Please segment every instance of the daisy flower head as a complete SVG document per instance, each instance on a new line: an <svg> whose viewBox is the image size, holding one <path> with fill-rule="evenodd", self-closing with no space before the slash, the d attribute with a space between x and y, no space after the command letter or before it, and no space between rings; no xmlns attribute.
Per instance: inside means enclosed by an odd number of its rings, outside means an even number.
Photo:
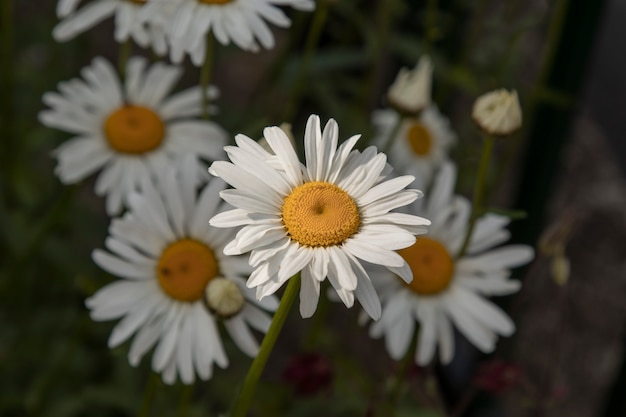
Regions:
<svg viewBox="0 0 626 417"><path fill-rule="evenodd" d="M419 190L404 188L414 180L410 175L386 180L386 156L372 147L360 152L353 149L360 136L352 136L338 147L338 125L332 118L321 132L319 117L313 115L308 120L304 137L306 166L300 162L286 134L278 126L264 129L264 136L272 151L268 152L253 140L243 135L236 135L237 146L225 147L232 162L218 161L212 164L210 172L221 178L235 188L221 192L222 198L237 208L219 214L210 220L210 224L220 227L244 226L225 248L225 253L234 255L251 251L250 262L255 269L247 282L247 287L256 288L258 299L274 293L292 276L301 271L300 310L302 317L310 317L315 311L319 297L320 283L327 278L345 306L352 307L355 295L370 316L376 319L380 316L380 302L361 261L382 265L411 280L405 260L394 251L413 245L416 234L425 233L429 221L418 216L390 212L411 203L422 194Z"/></svg>
<svg viewBox="0 0 626 417"><path fill-rule="evenodd" d="M119 212L131 192L139 188L141 177L149 174L156 176L177 157L186 153L193 153L209 160L221 158L227 135L217 123L192 119L201 113L201 97L203 93L201 87L195 87L176 94L169 94L182 73L181 68L160 63L148 67L145 58L134 57L128 60L125 84L121 83L112 65L102 58L95 58L90 66L82 70L83 79L74 79L59 84L59 92L47 92L42 99L50 108L41 112L39 118L43 124L69 132L77 136L56 149L54 153L58 161L56 172L62 182L68 184L77 182L98 170L102 170L95 184L95 190L98 195L106 195L107 213L112 214ZM217 96L215 88L205 92L211 99Z"/></svg>
<svg viewBox="0 0 626 417"><path fill-rule="evenodd" d="M405 356L414 335L417 322L420 328L415 358L416 363L423 366L432 360L438 346L440 362L447 364L452 360L454 353L454 337L453 326L475 346L486 354L494 350L498 335L509 336L515 331L514 323L501 309L485 298L489 296L515 293L520 287L519 281L510 279L510 269L526 264L533 258L533 249L525 245L509 245L496 247L509 239L509 233L506 229L509 219L500 215L488 214L481 217L476 223L466 255L459 258L455 257L463 244L470 214L470 205L467 199L453 194L456 175L454 165L446 162L435 179L430 195L411 206L411 212L427 216L433 221L428 235L418 237L414 245L398 252L406 260L413 274L413 281L407 284L395 275L383 272L372 276L381 297L383 308L381 319L370 327L371 337L385 337L386 347L391 357L397 360Z"/></svg>
<svg viewBox="0 0 626 417"><path fill-rule="evenodd" d="M448 157L449 150L456 141L456 136L447 118L441 114L436 105L432 104L427 107L417 116L405 117L402 121L396 135L390 138L400 116L397 112L389 109L376 110L373 114L373 124L377 131L377 135L374 142L389 149L389 160L399 172L415 175L418 186L425 187L429 185L434 173Z"/></svg>
<svg viewBox="0 0 626 417"><path fill-rule="evenodd" d="M473 106L472 113L472 117L475 122L482 130L488 134L504 136L512 133L518 130L522 124L522 112L518 96L517 91L513 90L510 92L504 89L499 89L487 93L477 98Z"/></svg>
<svg viewBox="0 0 626 417"><path fill-rule="evenodd" d="M143 47L151 47L157 54L162 55L167 51L164 28L159 25L147 25L138 17L147 0L101 0L90 2L76 11L80 0L59 0L57 4L57 15L63 19L53 30L53 37L60 42L67 41L88 30L111 16L115 16L115 40L120 43L132 38L137 44Z"/></svg>
<svg viewBox="0 0 626 417"><path fill-rule="evenodd" d="M397 110L400 114L416 115L429 105L431 101L432 76L433 68L429 55L424 55L419 60L415 68L411 70L403 67L398 74L394 82L390 87L387 93L387 99L390 106Z"/></svg>
<svg viewBox="0 0 626 417"><path fill-rule="evenodd" d="M258 352L258 343L250 328L266 333L271 320L265 310L273 311L279 303L274 296L257 302L254 290L246 288L244 279L251 271L247 257L231 257L223 254L224 245L234 236L234 230L211 228L205 220L223 209L219 192L226 184L216 178L208 184L198 177L200 165L194 157L187 155L178 167L172 167L155 183L145 176L141 192L131 194L129 211L122 217L112 220L105 245L109 251L97 249L93 253L93 260L106 271L121 278L101 289L86 301L92 319L98 321L121 319L110 334L109 347L116 347L134 335L128 355L129 364L136 366L147 351L156 345L152 358L152 368L161 374L166 383L174 383L178 376L183 383L192 384L197 376L203 380L210 379L214 363L223 368L229 364L217 326L220 319L235 344L245 353L253 357Z"/></svg>
<svg viewBox="0 0 626 417"><path fill-rule="evenodd" d="M216 40L225 46L232 43L245 50L258 51L260 45L268 50L274 47L274 36L267 22L283 28L289 27L291 22L279 6L290 6L299 10L310 11L315 8L314 0L150 0L143 11L141 19L148 21L163 21L162 16L171 14L167 31L171 49L170 57L175 62L180 62L186 53L190 55L192 62L199 67L205 59L207 33L212 33Z"/></svg>

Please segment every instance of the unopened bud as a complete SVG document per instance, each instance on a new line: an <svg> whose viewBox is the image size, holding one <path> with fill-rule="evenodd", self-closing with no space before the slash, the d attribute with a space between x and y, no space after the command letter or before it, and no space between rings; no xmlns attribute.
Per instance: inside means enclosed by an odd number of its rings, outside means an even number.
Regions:
<svg viewBox="0 0 626 417"><path fill-rule="evenodd" d="M514 132L520 128L522 124L522 114L518 96L516 90L508 91L504 89L500 89L485 94L481 96L475 101L472 112L472 118L485 133L492 135L508 135Z"/></svg>
<svg viewBox="0 0 626 417"><path fill-rule="evenodd" d="M430 104L433 66L429 56L426 55L421 57L414 69L410 70L406 68L402 68L398 74L394 82L390 87L387 94L387 98L390 106L402 114L409 115L415 115L419 113Z"/></svg>
<svg viewBox="0 0 626 417"><path fill-rule="evenodd" d="M205 290L205 299L209 309L219 317L226 319L232 317L240 312L243 308L245 304L245 300L241 291L236 283L224 278L215 278L210 281Z"/></svg>

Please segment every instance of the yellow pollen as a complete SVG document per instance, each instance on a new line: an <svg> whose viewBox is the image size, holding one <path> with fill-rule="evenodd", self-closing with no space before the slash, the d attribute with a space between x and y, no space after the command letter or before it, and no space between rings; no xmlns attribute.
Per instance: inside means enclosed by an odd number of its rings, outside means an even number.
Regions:
<svg viewBox="0 0 626 417"><path fill-rule="evenodd" d="M411 290L420 295L433 295L441 292L447 288L452 279L454 271L454 262L447 250L441 243L428 237L418 237L413 245L397 252L408 262L413 274L413 280L410 284L406 284Z"/></svg>
<svg viewBox="0 0 626 417"><path fill-rule="evenodd" d="M141 154L152 150L159 147L163 140L165 133L165 127L163 122L159 116L153 111L145 107L132 105L127 105L116 110L109 115L104 124L104 129L107 140L111 148L119 152L133 154Z"/></svg>
<svg viewBox="0 0 626 417"><path fill-rule="evenodd" d="M305 183L294 189L284 200L282 208L282 220L291 239L305 246L316 247L325 247L339 245L358 231L361 221L357 205L353 199L343 190L334 184L324 182L314 181Z"/></svg>
<svg viewBox="0 0 626 417"><path fill-rule="evenodd" d="M416 155L421 156L425 156L430 153L433 141L430 132L427 127L422 124L417 122L411 124L407 131L406 138L411 148Z"/></svg>
<svg viewBox="0 0 626 417"><path fill-rule="evenodd" d="M218 265L213 251L204 244L192 239L181 239L169 245L163 252L159 260L157 268L158 281L164 292L174 299L180 301L193 302L202 298L207 284L218 275Z"/></svg>
<svg viewBox="0 0 626 417"><path fill-rule="evenodd" d="M210 5L223 5L231 2L234 0L198 0L199 3Z"/></svg>

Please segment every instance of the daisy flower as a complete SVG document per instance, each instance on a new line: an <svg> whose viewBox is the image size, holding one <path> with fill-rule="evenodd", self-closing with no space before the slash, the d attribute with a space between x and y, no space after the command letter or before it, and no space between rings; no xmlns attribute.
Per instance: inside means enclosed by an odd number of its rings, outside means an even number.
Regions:
<svg viewBox="0 0 626 417"><path fill-rule="evenodd" d="M135 57L128 60L126 83L122 85L111 64L102 58L95 58L91 66L82 70L84 80L76 79L58 84L60 93L47 92L42 99L50 108L41 112L39 118L43 124L72 133L77 136L56 149L54 154L58 160L56 172L62 182L67 184L79 181L96 171L102 169L95 185L97 195L107 195L107 213L112 214L119 212L131 191L138 189L141 177L148 174L157 175L178 156L187 153L193 153L210 160L222 157L227 136L223 129L213 122L191 119L201 113L201 88L197 87L167 97L182 72L181 68L158 63L148 68L146 59ZM206 92L212 98L218 93L212 89Z"/></svg>
<svg viewBox="0 0 626 417"><path fill-rule="evenodd" d="M131 38L139 45L143 47L151 47L157 54L162 55L167 51L164 28L159 25L146 25L139 17L139 12L144 6L147 0L99 0L91 2L75 12L80 0L59 0L57 7L57 15L63 19L53 30L52 34L57 41L64 42L90 29L102 21L115 15L115 40L121 43Z"/></svg>
<svg viewBox="0 0 626 417"><path fill-rule="evenodd" d="M280 27L290 27L291 21L278 6L290 6L300 10L310 11L314 9L315 3L311 0L150 0L142 12L142 19L146 21L163 21L162 16L173 13L168 29L171 51L171 59L175 62L180 62L185 53L189 54L193 63L200 66L205 58L207 33L211 32L221 44L226 45L232 42L239 47L245 50L257 51L259 42L266 50L274 47L274 37L267 23L268 22Z"/></svg>
<svg viewBox="0 0 626 417"><path fill-rule="evenodd" d="M394 209L411 203L421 195L421 191L404 188L415 179L408 175L385 181L386 157L372 146L361 153L353 149L360 136L353 136L338 147L338 125L332 118L321 132L319 117L313 115L308 119L304 140L306 166L301 164L287 135L278 126L264 129L264 137L274 153L269 153L253 140L243 135L236 135L236 145L225 148L232 162L218 161L212 164L210 172L220 177L236 189L221 192L222 198L237 208L214 216L209 223L219 227L244 226L224 249L226 254L236 255L251 251L250 262L255 269L247 282L248 287L257 289L258 299L274 293L294 274L301 272L300 310L302 317L310 317L315 311L319 297L320 283L327 277L340 298L348 308L353 305L355 295L369 315L376 320L380 315L380 302L361 261L384 265L410 281L410 271L404 259L394 251L412 245L415 241L414 234L425 233L429 221L418 216L389 212Z"/></svg>
<svg viewBox="0 0 626 417"><path fill-rule="evenodd" d="M436 105L432 104L421 111L420 116L407 117L403 120L396 136L389 138L400 117L397 112L387 109L375 111L373 115L373 123L377 131L377 137L373 140L380 146L386 146L389 151L389 159L396 168L402 172L413 175L417 178L417 182L421 187L425 187L429 184L433 174L448 157L449 148L456 142L456 135L452 130L448 120L439 111ZM386 145L385 141L392 142Z"/></svg>
<svg viewBox="0 0 626 417"><path fill-rule="evenodd" d="M426 215L433 221L428 235L417 238L414 245L398 252L408 263L413 273L413 281L408 285L396 276L388 273L372 274L383 304L382 318L371 325L370 334L374 337L384 336L387 350L392 358L398 360L406 354L415 332L416 322L421 326L414 360L420 365L426 365L431 361L438 345L440 361L445 364L451 361L454 354L453 325L474 345L483 352L488 353L494 349L498 335L507 336L514 332L514 323L501 309L486 299L486 296L511 294L520 288L519 281L509 279L511 269L529 262L533 256L533 249L524 245L510 245L494 248L509 239L509 233L505 228L509 221L506 217L490 214L482 217L477 221L466 256L454 259L463 244L470 213L470 205L466 198L453 195L455 179L455 167L450 163L444 165L435 179L430 196L411 207L412 212Z"/></svg>
<svg viewBox="0 0 626 417"><path fill-rule="evenodd" d="M217 178L196 193L202 182L198 180L199 165L194 157L186 156L178 169L169 168L155 185L145 176L141 193L133 193L130 199L130 210L122 217L112 221L109 231L110 235L105 242L108 251L98 249L93 252L93 260L107 272L123 278L104 287L86 301L92 319L98 321L121 319L110 334L109 347L116 347L134 335L127 358L132 366L136 366L147 351L156 345L152 358L152 368L161 374L166 383L174 383L178 375L182 383L193 384L196 373L201 380L210 379L214 362L224 369L228 364L217 325L220 320L235 343L242 351L251 356L256 355L259 346L250 329L266 332L272 319L262 309L274 311L279 303L274 296L257 302L253 290L246 288L244 276L248 276L251 270L246 257L231 257L223 254L224 245L233 238L234 230L215 229L207 225L207 218L222 210L218 193L226 185Z"/></svg>

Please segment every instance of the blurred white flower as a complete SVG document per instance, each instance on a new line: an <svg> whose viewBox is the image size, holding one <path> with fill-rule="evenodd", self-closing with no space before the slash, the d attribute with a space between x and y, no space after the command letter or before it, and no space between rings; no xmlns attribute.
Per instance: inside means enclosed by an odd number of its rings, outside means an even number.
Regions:
<svg viewBox="0 0 626 417"><path fill-rule="evenodd" d="M101 0L90 2L77 11L75 11L80 0L59 0L57 7L57 16L64 18L53 30L53 36L56 40L61 42L69 40L81 33L90 29L102 21L115 15L115 31L114 36L116 41L121 43L131 38L139 45L145 48L150 47L159 55L163 55L167 50L164 27L157 24L147 25L138 17L147 0Z"/></svg>
<svg viewBox="0 0 626 417"><path fill-rule="evenodd" d="M380 295L383 307L381 320L371 325L370 335L374 337L384 336L387 349L391 357L398 360L406 354L414 335L417 321L420 327L415 358L418 365L427 365L432 359L438 346L440 362L447 364L452 360L454 353L454 338L453 325L477 348L486 353L494 350L498 335L509 336L515 331L514 322L499 308L487 300L485 296L511 294L520 288L519 281L509 279L511 269L529 262L533 256L533 249L524 245L512 245L493 248L509 239L509 233L505 228L509 221L506 217L490 214L483 216L477 221L466 255L458 259L454 259L464 240L471 210L469 202L464 198L453 194L456 174L454 165L447 163L442 166L428 198L419 201L410 207L411 213L424 215L433 220L428 235L418 238L413 246L398 252L406 260L413 275L413 281L407 284L398 277L385 271L376 275L372 272L372 279Z"/></svg>
<svg viewBox="0 0 626 417"><path fill-rule="evenodd" d="M175 62L181 62L185 53L189 54L193 63L199 67L205 59L207 33L211 32L217 41L224 45L232 43L245 50L258 51L258 44L267 49L274 48L274 37L266 21L280 27L290 27L291 21L278 6L290 6L299 10L310 11L315 8L314 0L150 0L142 11L141 20L149 22L164 22L163 16L170 16L167 31L171 50L170 57Z"/></svg>
<svg viewBox="0 0 626 417"><path fill-rule="evenodd" d="M391 133L398 122L399 115L395 111L387 109L374 111L373 116L373 123L377 131L374 141L377 146L389 149L389 161L398 172L415 176L417 187L425 188L429 185L433 174L448 157L449 149L456 141L456 136L450 126L448 119L440 113L436 105L432 104L421 112L419 116L404 118L396 136L390 139ZM390 140L390 144L385 143Z"/></svg>
<svg viewBox="0 0 626 417"><path fill-rule="evenodd" d="M143 177L142 193L132 193L129 211L122 217L112 221L105 245L110 252L98 249L93 252L93 260L107 272L122 278L102 288L86 301L92 319L98 321L121 319L110 334L109 345L112 349L134 335L128 355L129 363L135 367L152 347L156 345L152 358L152 369L162 374L163 380L170 385L179 377L184 384L192 384L197 374L202 381L211 378L214 363L223 368L229 366L217 324L217 318L207 307L206 290L214 281L226 282L228 303L232 307L232 300L240 296L238 304L223 321L225 328L237 346L249 356L256 356L259 346L250 328L266 333L272 318L261 309L274 311L279 301L273 296L258 302L253 291L245 287L245 279L251 271L247 257L231 257L223 254L224 245L234 236L235 230L216 229L207 224L206 220L224 208L218 194L226 185L216 178L207 185L199 180L198 172L202 170L194 157L187 155L175 169L169 167L156 185L147 176ZM226 293L212 291L211 302L218 305L223 304L219 297Z"/></svg>
<svg viewBox="0 0 626 417"><path fill-rule="evenodd" d="M405 260L394 251L414 244L416 234L425 233L429 221L417 216L390 212L411 203L421 195L421 191L404 188L414 180L411 175L385 180L386 156L371 147L362 152L352 150L360 136L353 136L338 147L338 125L332 118L322 132L319 118L313 115L308 119L304 139L306 166L300 162L290 141L284 131L277 127L265 128L264 135L273 152L269 153L256 142L242 134L236 137L237 146L225 147L232 163L220 161L212 163L210 172L222 178L236 189L221 192L222 198L237 208L212 217L210 224L220 227L243 227L224 249L226 254L240 254L252 251L250 261L255 268L247 283L247 287L256 288L259 299L275 292L294 274L301 272L300 310L302 317L310 317L317 307L321 282L327 278L345 305L351 307L356 296L368 314L376 320L380 315L380 302L361 261L383 265L394 271L407 269Z"/></svg>
<svg viewBox="0 0 626 417"><path fill-rule="evenodd" d="M472 118L482 130L489 134L498 135L507 135L512 133L520 128L522 124L522 114L518 96L514 89L510 92L504 89L500 89L485 94L479 97L474 103L472 113Z"/></svg>
<svg viewBox="0 0 626 417"><path fill-rule="evenodd" d="M125 84L122 85L113 67L104 58L95 58L92 64L81 71L84 79L75 79L58 84L60 93L50 92L44 94L43 101L51 108L41 112L39 118L43 124L72 133L77 136L56 149L54 153L58 161L56 172L62 182L68 184L77 182L102 168L95 185L95 192L99 195L107 195L107 213L112 214L119 212L131 192L137 190L143 175L156 176L177 157L186 153L193 153L208 160L223 158L223 146L228 138L226 132L214 122L198 120L191 118L201 113L201 88L195 87L167 97L182 73L182 68L159 63L147 68L147 60L135 56L128 61ZM211 88L207 93L211 98L216 97L217 91Z"/></svg>
<svg viewBox="0 0 626 417"><path fill-rule="evenodd" d="M390 87L387 93L388 104L402 114L406 114L413 115L417 114L429 105L431 101L431 90L433 66L429 56L424 54L419 60L415 68L411 70L403 67L398 74L394 82Z"/></svg>

